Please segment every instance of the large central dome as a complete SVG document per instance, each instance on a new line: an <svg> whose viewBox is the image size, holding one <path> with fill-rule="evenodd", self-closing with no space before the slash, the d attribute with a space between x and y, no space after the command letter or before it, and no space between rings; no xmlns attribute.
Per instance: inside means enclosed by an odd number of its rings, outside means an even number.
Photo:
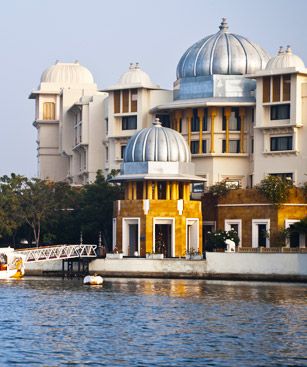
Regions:
<svg viewBox="0 0 307 367"><path fill-rule="evenodd" d="M228 25L224 17L220 26L220 31L215 34L206 37L192 45L183 55L180 60L177 67L177 79L191 77L205 76L217 74L222 75L241 75L254 73L265 68L270 56L261 47L242 36L228 32Z"/></svg>

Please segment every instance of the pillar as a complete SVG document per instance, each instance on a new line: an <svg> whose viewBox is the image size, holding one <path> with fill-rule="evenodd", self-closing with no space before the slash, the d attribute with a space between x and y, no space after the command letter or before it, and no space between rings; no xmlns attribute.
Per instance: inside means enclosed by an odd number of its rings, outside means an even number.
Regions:
<svg viewBox="0 0 307 367"><path fill-rule="evenodd" d="M203 108L198 108L198 112L199 124L199 154L202 154L202 144L203 128L203 124L204 112Z"/></svg>
<svg viewBox="0 0 307 367"><path fill-rule="evenodd" d="M147 199L152 200L152 181L148 181L147 186Z"/></svg>
<svg viewBox="0 0 307 367"><path fill-rule="evenodd" d="M170 200L170 183L168 180L166 183L166 200Z"/></svg>
<svg viewBox="0 0 307 367"><path fill-rule="evenodd" d="M144 181L143 184L143 199L147 199L147 192L146 181Z"/></svg>
<svg viewBox="0 0 307 367"><path fill-rule="evenodd" d="M211 118L211 140L210 153L215 153L214 135L215 131L215 118L217 114L216 108L215 107L211 107L209 110L209 114Z"/></svg>
<svg viewBox="0 0 307 367"><path fill-rule="evenodd" d="M225 152L228 153L229 153L229 121L231 112L231 108L229 107L228 107L224 109L225 118L226 122L226 128L225 126L226 132L226 145Z"/></svg>
<svg viewBox="0 0 307 367"><path fill-rule="evenodd" d="M172 182L171 185L171 200L177 200L177 184L176 182Z"/></svg>
<svg viewBox="0 0 307 367"><path fill-rule="evenodd" d="M132 200L133 198L133 184L132 182L128 182L128 200Z"/></svg>
<svg viewBox="0 0 307 367"><path fill-rule="evenodd" d="M154 195L153 199L156 200L158 200L158 183L156 180L154 183Z"/></svg>
<svg viewBox="0 0 307 367"><path fill-rule="evenodd" d="M245 108L240 108L239 110L239 114L241 122L240 135L240 153L244 153L244 134L245 112Z"/></svg>
<svg viewBox="0 0 307 367"><path fill-rule="evenodd" d="M188 143L190 149L191 135L191 120L193 116L193 112L192 109L188 109L186 113L187 126L188 142Z"/></svg>
<svg viewBox="0 0 307 367"><path fill-rule="evenodd" d="M133 182L133 187L132 191L133 193L132 197L134 201L135 200L137 199L137 183L135 182Z"/></svg>

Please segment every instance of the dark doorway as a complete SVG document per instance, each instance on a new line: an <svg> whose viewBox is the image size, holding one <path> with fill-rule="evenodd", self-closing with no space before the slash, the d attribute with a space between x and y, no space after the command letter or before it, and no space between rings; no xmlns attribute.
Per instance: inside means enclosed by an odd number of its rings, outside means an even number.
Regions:
<svg viewBox="0 0 307 367"><path fill-rule="evenodd" d="M134 256L134 254L137 250L138 252L138 224L129 224L129 247L128 256Z"/></svg>
<svg viewBox="0 0 307 367"><path fill-rule="evenodd" d="M267 239L267 228L266 224L258 224L258 246L261 247L266 247Z"/></svg>
<svg viewBox="0 0 307 367"><path fill-rule="evenodd" d="M172 250L171 252L172 244L172 225L170 224L156 224L155 227L155 252L157 253L161 253L166 257L171 257L172 255Z"/></svg>

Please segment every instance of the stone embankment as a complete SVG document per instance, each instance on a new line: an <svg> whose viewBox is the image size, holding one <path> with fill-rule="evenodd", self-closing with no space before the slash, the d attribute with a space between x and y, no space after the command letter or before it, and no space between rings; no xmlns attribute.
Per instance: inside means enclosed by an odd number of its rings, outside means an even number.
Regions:
<svg viewBox="0 0 307 367"><path fill-rule="evenodd" d="M170 259L156 260L140 258L108 259L96 259L91 261L89 268L90 272L99 274L105 277L172 278L211 279L236 280L286 281L296 281L307 282L307 253L207 253L206 260L189 260L176 258ZM62 261L49 261L51 262L27 264L26 271L26 275L60 275L62 268Z"/></svg>

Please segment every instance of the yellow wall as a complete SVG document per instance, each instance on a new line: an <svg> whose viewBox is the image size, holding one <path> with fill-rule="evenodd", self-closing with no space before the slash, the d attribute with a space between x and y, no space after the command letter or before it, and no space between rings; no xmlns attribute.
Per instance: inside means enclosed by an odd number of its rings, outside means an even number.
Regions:
<svg viewBox="0 0 307 367"><path fill-rule="evenodd" d="M184 201L184 208L181 216L177 209L177 200L150 200L150 208L146 216L143 209L143 200L120 200L120 210L118 213L118 206L115 202L114 209L114 215L117 220L116 239L117 237L117 247L122 250L122 219L135 217L140 218L141 256L145 256L146 252L153 252L153 228L154 218L175 218L175 257L184 256L186 249L186 218L199 218L199 251L202 252L202 225L201 202L197 201Z"/></svg>

